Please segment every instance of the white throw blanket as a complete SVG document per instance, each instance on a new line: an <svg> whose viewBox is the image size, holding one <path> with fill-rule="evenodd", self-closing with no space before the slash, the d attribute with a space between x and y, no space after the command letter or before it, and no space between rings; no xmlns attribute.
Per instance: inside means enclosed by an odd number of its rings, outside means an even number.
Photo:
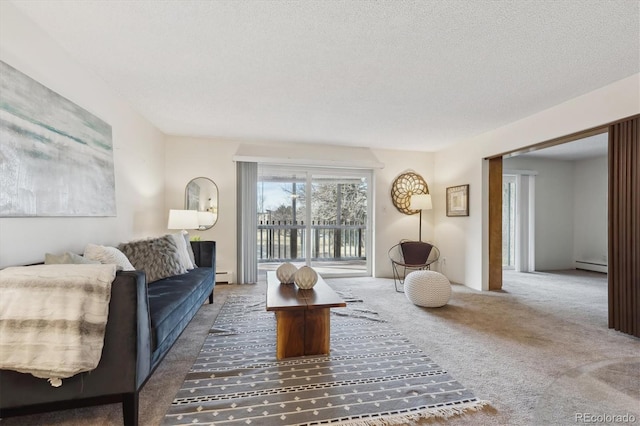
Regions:
<svg viewBox="0 0 640 426"><path fill-rule="evenodd" d="M116 265L88 264L41 265L7 268L0 271L0 369L12 370L48 379L53 386L61 386L61 379L70 377L78 373L95 369L101 356L111 294L111 285L116 273Z"/></svg>

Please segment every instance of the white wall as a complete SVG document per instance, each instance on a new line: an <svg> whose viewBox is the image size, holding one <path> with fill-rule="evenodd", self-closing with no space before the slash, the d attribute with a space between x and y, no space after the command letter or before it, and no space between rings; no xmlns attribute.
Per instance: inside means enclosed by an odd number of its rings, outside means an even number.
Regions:
<svg viewBox="0 0 640 426"><path fill-rule="evenodd" d="M10 3L2 1L0 5L0 59L112 125L117 211L117 217L103 218L0 218L0 267L42 261L46 252L60 252L68 250L81 253L87 242L115 245L120 242L161 232L164 218L164 152L163 135L130 107L97 77L84 69L61 48ZM101 194L88 194L97 197Z"/></svg>
<svg viewBox="0 0 640 426"><path fill-rule="evenodd" d="M224 271L229 273L230 282L234 282L236 270L236 170L235 163L232 159L240 144L238 142L199 138L172 136L167 136L165 142L166 157L164 175L164 180L166 189L165 204L163 211L165 228L169 209L184 209L185 187L190 180L196 177L207 177L216 183L219 192L218 203L218 221L213 227L205 231L189 230L190 235L199 235L202 240L211 240L216 241L216 271Z"/></svg>
<svg viewBox="0 0 640 426"><path fill-rule="evenodd" d="M574 231L574 162L525 157L515 157L503 160L503 170L512 169L536 171L535 182L535 263L534 267L535 271L570 269L574 267L573 251Z"/></svg>
<svg viewBox="0 0 640 426"><path fill-rule="evenodd" d="M448 277L450 281L467 285L474 288L480 288L481 276L476 275L482 268L481 248L483 239L482 224L482 181L483 177L482 146L478 144L467 144L435 153L434 160L434 175L433 196L434 234L435 242L441 253L440 271ZM469 216L459 217L446 217L446 187L469 184ZM446 263L441 261L446 258Z"/></svg>
<svg viewBox="0 0 640 426"><path fill-rule="evenodd" d="M219 203L219 219L214 227L206 231L190 231L205 240L216 240L218 249L218 269L231 273L234 282L237 270L236 255L236 171L233 159L236 154L257 161L261 158L270 162L277 161L278 153L287 152L288 156L281 161L312 165L335 165L362 164L364 156L373 154L373 158L366 158L369 163L383 162L384 168L374 170L374 218L375 222L374 239L374 276L392 277L391 267L387 254L388 249L402 239L407 238L417 239L419 226L418 215L407 216L397 211L390 199L391 182L400 174L408 170L412 170L422 175L430 186L433 175L433 155L428 153L386 150L375 150L364 152L360 149L324 145L271 142L267 151L263 142L247 142L175 136L167 136L166 141L166 156L165 179L166 191L165 218L170 208L182 208L184 201L184 188L191 178L201 176L210 178L217 184L220 192ZM433 240L433 218L431 212L423 212L423 240Z"/></svg>
<svg viewBox="0 0 640 426"><path fill-rule="evenodd" d="M580 260L607 264L608 250L608 163L607 156L588 159L575 162L574 187L574 233L573 250L574 260Z"/></svg>
<svg viewBox="0 0 640 426"><path fill-rule="evenodd" d="M446 217L443 204L434 202L435 240L447 259L446 272L449 279L476 289L488 289L488 200L487 196L488 170L485 158L608 123L640 113L640 73L629 77L526 118L471 138L435 154L435 196L442 199L446 187L470 183L470 217Z"/></svg>

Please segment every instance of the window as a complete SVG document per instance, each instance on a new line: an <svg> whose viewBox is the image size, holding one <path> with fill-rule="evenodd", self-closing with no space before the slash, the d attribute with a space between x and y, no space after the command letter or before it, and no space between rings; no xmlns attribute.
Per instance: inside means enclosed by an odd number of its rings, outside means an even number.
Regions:
<svg viewBox="0 0 640 426"><path fill-rule="evenodd" d="M503 269L515 269L516 241L516 176L512 175L503 175L503 207L502 215L503 219L502 234L502 252L503 262L502 260Z"/></svg>
<svg viewBox="0 0 640 426"><path fill-rule="evenodd" d="M306 265L314 267L323 277L352 276L370 276L371 187L372 171L308 167L297 167L270 165L259 165L258 172L257 205L257 259L260 273L275 269L283 262L291 262L299 266Z"/></svg>
<svg viewBox="0 0 640 426"><path fill-rule="evenodd" d="M502 243L503 269L514 269L520 272L530 272L534 270L535 260L535 176L536 172L523 170L505 170L503 177L503 212Z"/></svg>

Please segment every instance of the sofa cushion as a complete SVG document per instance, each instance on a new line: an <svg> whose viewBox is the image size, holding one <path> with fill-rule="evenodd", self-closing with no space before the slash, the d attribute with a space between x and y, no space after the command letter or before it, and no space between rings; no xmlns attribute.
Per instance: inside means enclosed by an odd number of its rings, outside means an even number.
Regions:
<svg viewBox="0 0 640 426"><path fill-rule="evenodd" d="M200 307L202 302L212 290L214 278L212 268L195 268L187 273L156 281L148 286L148 299L151 322L151 348L154 353L163 351L157 351L166 341L170 346L185 327Z"/></svg>
<svg viewBox="0 0 640 426"><path fill-rule="evenodd" d="M118 247L129 259L135 268L144 271L147 277L147 282L151 283L161 279L185 273L186 271L180 259L179 251L174 239L169 234L165 236L134 241L120 244Z"/></svg>

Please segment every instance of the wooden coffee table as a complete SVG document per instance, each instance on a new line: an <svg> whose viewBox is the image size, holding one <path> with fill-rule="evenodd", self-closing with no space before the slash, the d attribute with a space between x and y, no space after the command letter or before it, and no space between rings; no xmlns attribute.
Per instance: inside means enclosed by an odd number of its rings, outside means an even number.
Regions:
<svg viewBox="0 0 640 426"><path fill-rule="evenodd" d="M329 309L335 307L345 307L346 303L328 286L319 275L316 285L312 289L306 290L299 289L295 284L281 284L277 278L275 271L268 271L267 276L266 310L275 312L277 324L276 349L276 359L309 355L327 355L330 351L330 314Z"/></svg>

